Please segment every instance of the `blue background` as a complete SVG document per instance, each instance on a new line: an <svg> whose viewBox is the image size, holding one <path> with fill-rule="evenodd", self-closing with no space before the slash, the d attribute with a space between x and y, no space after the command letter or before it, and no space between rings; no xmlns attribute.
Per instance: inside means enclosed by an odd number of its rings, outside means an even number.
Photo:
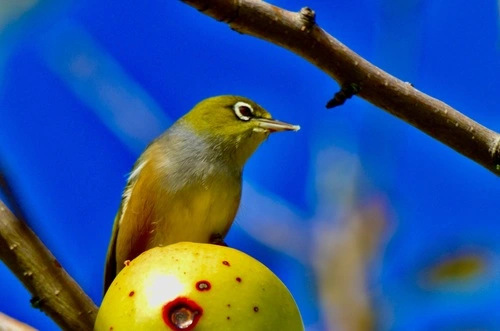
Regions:
<svg viewBox="0 0 500 331"><path fill-rule="evenodd" d="M362 313L338 290L353 284L338 283L337 270L362 278L361 296L369 297L368 312L379 330L500 330L500 252L499 181L493 174L431 138L356 97L343 106L328 112L323 106L339 87L328 76L301 58L270 43L237 33L179 1L23 1L0 2L0 159L3 171L9 179L32 227L68 271L98 305L100 301L104 259L112 225L128 171L146 144L203 98L223 94L240 94L254 99L279 119L301 125L300 132L274 134L252 157L245 170L245 185L241 211L226 242L264 262L284 281L296 299L308 330L346 329L337 316L351 316L355 321ZM500 130L499 93L500 62L498 9L495 1L474 2L461 0L429 1L420 0L288 1L272 2L294 12L307 5L316 10L318 24L360 55L399 78L413 83L418 89L440 99L493 130ZM58 329L46 316L29 306L30 295L4 265L0 266L1 311L43 330ZM349 242L368 258L352 258ZM367 237L376 244L358 248ZM355 227L359 214L363 215L360 229ZM337 305L329 306L329 295Z"/></svg>

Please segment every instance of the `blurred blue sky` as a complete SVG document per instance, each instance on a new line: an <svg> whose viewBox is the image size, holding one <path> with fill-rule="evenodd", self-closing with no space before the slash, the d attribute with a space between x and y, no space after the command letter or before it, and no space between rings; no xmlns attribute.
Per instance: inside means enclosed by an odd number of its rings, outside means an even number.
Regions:
<svg viewBox="0 0 500 331"><path fill-rule="evenodd" d="M0 1L0 162L30 220L30 225L95 302L100 304L104 260L112 224L128 171L146 144L203 98L223 94L240 94L254 99L279 119L301 125L300 132L273 135L250 160L244 174L246 181L241 210L226 242L264 262L284 281L296 299L308 330L342 329L341 323L330 322L325 283L318 277L320 266L329 274L340 270L340 259L352 260L346 252L328 265L317 253L338 237L319 236L319 229L346 229L352 216L367 204L377 204L384 214L384 235L373 240L381 242L369 250L373 259L362 268L375 322L379 330L500 330L500 253L499 180L493 174L408 125L357 98L329 112L323 107L339 86L327 76L301 58L275 45L237 33L179 1L74 1ZM388 72L456 108L491 129L500 131L499 92L500 63L498 9L496 1L484 1L481 6L466 0L427 1L423 0L302 1L282 0L271 3L296 11L306 5L316 10L318 23L350 48ZM0 266L0 288L4 298L0 310L42 330L58 330L54 323L29 305L30 295L4 265ZM439 277L422 285L422 277L435 271ZM471 255L480 267L462 263ZM437 272L444 265L452 272ZM370 237L369 229L361 233Z"/></svg>

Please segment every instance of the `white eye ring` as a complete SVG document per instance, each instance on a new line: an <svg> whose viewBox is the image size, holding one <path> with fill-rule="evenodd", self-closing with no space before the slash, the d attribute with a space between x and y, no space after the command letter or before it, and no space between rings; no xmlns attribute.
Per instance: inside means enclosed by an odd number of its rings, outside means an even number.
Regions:
<svg viewBox="0 0 500 331"><path fill-rule="evenodd" d="M236 103L235 103L233 107L234 112L239 119L243 121L248 121L253 117L254 113L252 106L247 103L240 101Z"/></svg>

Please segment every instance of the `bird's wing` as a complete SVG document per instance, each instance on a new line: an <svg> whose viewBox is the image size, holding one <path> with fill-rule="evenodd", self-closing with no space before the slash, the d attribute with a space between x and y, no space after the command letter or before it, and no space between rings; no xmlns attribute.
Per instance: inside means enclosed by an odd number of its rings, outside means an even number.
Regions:
<svg viewBox="0 0 500 331"><path fill-rule="evenodd" d="M139 179L141 171L145 165L145 164L140 157L134 166L128 180L122 198L120 206L115 218L113 226L111 239L108 248L106 259L104 282L104 295L116 276L117 272L117 250L118 234L124 218L128 215L127 210L130 200L132 192Z"/></svg>
<svg viewBox="0 0 500 331"><path fill-rule="evenodd" d="M116 216L114 222L113 226L111 239L108 248L106 259L105 269L103 294L105 294L114 279L116 275L116 245L117 237L119 226L119 221L121 218L122 212L123 198L122 203Z"/></svg>

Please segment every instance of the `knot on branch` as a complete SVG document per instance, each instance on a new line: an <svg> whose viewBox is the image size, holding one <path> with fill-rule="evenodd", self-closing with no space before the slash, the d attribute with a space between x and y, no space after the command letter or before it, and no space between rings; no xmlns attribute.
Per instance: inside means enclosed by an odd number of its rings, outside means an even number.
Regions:
<svg viewBox="0 0 500 331"><path fill-rule="evenodd" d="M38 309L42 311L43 311L43 307L44 299L41 298L37 296L33 296L30 300L30 302L33 308Z"/></svg>
<svg viewBox="0 0 500 331"><path fill-rule="evenodd" d="M316 16L314 10L308 7L304 7L299 11L300 19L303 25L301 28L302 31L307 31L311 30L314 25L316 24L315 20Z"/></svg>
<svg viewBox="0 0 500 331"><path fill-rule="evenodd" d="M489 149L489 151L495 165L495 170L496 174L500 174L500 135L498 134L497 133Z"/></svg>
<svg viewBox="0 0 500 331"><path fill-rule="evenodd" d="M351 83L343 86L339 92L335 93L334 97L326 103L326 108L329 109L339 106L345 103L346 100L350 98L354 95L358 93L360 89L359 85L355 83Z"/></svg>

